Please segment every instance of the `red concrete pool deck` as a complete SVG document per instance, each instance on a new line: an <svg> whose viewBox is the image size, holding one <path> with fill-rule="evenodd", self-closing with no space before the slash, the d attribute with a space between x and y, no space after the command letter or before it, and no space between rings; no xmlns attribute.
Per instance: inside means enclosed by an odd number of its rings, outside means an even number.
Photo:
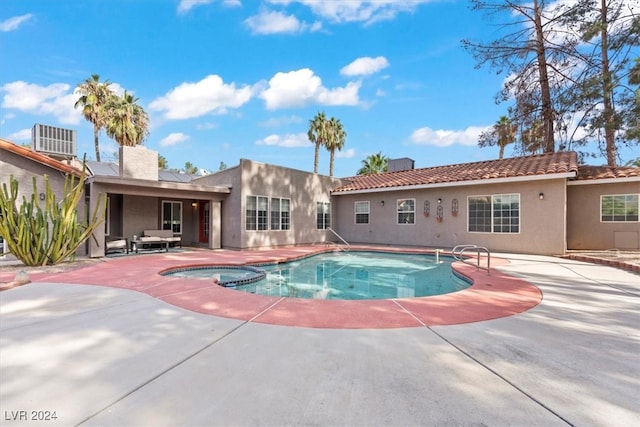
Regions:
<svg viewBox="0 0 640 427"><path fill-rule="evenodd" d="M453 293L429 297L350 301L330 300L316 300L255 295L215 285L211 280L164 276L159 273L171 268L210 265L238 265L281 262L327 251L325 246L305 246L264 250L244 251L221 250L209 251L202 250L121 256L70 271L54 273L43 271L30 274L31 281L105 286L126 289L144 293L173 305L199 313L267 324L316 328L343 329L377 329L462 324L506 317L526 311L538 305L542 299L542 293L537 287L525 281L502 273L493 267L509 263L504 259L491 257L491 275L485 270L460 262L453 263L452 268L472 281L473 285L466 289ZM352 247L352 250L374 250L419 253L434 253L427 250L365 247ZM0 282L13 280L15 273L0 272Z"/></svg>

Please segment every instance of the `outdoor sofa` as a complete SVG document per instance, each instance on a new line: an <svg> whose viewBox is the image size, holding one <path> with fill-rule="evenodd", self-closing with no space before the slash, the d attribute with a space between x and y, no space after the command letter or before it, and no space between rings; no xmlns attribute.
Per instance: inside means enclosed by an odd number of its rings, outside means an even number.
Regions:
<svg viewBox="0 0 640 427"><path fill-rule="evenodd" d="M169 245L174 247L178 245L182 248L181 237L179 236L174 236L172 230L143 230L143 237L152 237L168 243Z"/></svg>

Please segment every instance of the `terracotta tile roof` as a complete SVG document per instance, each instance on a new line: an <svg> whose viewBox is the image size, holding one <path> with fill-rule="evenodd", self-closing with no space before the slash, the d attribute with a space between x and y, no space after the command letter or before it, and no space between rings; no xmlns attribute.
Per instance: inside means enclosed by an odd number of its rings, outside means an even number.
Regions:
<svg viewBox="0 0 640 427"><path fill-rule="evenodd" d="M0 149L8 151L22 157L30 159L47 166L65 173L71 173L77 176L81 175L82 171L74 167L43 154L22 146L17 145L0 137Z"/></svg>
<svg viewBox="0 0 640 427"><path fill-rule="evenodd" d="M606 179L617 178L640 177L640 168L634 167L622 167L600 166L580 166L579 169L578 180L589 180Z"/></svg>
<svg viewBox="0 0 640 427"><path fill-rule="evenodd" d="M363 175L347 178L348 183L334 190L334 193L353 191L390 188L409 186L461 182L505 178L510 178L547 175L578 172L577 154L573 152L557 152L546 154L450 165L378 174Z"/></svg>

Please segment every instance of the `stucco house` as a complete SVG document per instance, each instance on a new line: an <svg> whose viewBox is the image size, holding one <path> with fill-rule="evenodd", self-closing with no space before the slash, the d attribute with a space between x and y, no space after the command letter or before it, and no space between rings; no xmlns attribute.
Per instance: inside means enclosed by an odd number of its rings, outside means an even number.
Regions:
<svg viewBox="0 0 640 427"><path fill-rule="evenodd" d="M461 244L475 244L496 251L541 254L562 254L571 249L640 249L640 223L638 219L638 202L640 190L640 168L579 166L575 152L559 152L547 154L407 170L348 178L349 183L333 190L332 194L338 231L348 241L382 244L421 245L448 248Z"/></svg>
<svg viewBox="0 0 640 427"><path fill-rule="evenodd" d="M350 243L409 245L449 249L458 244L476 244L496 251L541 254L562 254L571 249L640 249L640 223L638 217L640 190L640 168L579 166L575 152L564 152L416 169L412 159L398 159L391 162L391 172L339 179L298 170L241 159L237 166L201 177L157 171L157 153L142 147L121 147L119 164L88 162L89 175L86 188L87 206L94 206L98 194L107 193L108 205L105 227L98 230L85 249L90 257L105 256L103 241L114 236L132 237L148 229L171 230L185 245L209 248L248 249L286 245L338 242L338 235ZM45 160L47 156L0 139L0 182L5 183L12 174L20 180L22 191L30 191L30 176L51 172L63 176L67 162L54 160L55 166Z"/></svg>

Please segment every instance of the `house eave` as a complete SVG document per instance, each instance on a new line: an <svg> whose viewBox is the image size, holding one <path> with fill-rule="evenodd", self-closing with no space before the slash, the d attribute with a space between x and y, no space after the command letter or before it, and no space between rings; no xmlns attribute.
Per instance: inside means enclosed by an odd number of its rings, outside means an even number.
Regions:
<svg viewBox="0 0 640 427"><path fill-rule="evenodd" d="M357 190L340 191L332 194L336 196L352 194L378 193L382 192L401 191L406 191L426 189L467 186L510 183L519 182L525 182L546 180L569 179L574 178L578 175L574 172L561 173L538 175L532 175L512 177L498 178L449 182L398 186Z"/></svg>
<svg viewBox="0 0 640 427"><path fill-rule="evenodd" d="M114 186L139 191L149 190L152 191L164 190L173 191L183 191L193 193L202 193L231 194L231 187L219 186L210 186L187 183L182 183L162 181L158 181L100 176L94 176L87 179L88 184L100 184L108 186Z"/></svg>
<svg viewBox="0 0 640 427"><path fill-rule="evenodd" d="M592 179L586 179L567 182L571 186L584 185L609 184L613 183L630 182L640 182L640 176L638 177L626 177L614 178Z"/></svg>

